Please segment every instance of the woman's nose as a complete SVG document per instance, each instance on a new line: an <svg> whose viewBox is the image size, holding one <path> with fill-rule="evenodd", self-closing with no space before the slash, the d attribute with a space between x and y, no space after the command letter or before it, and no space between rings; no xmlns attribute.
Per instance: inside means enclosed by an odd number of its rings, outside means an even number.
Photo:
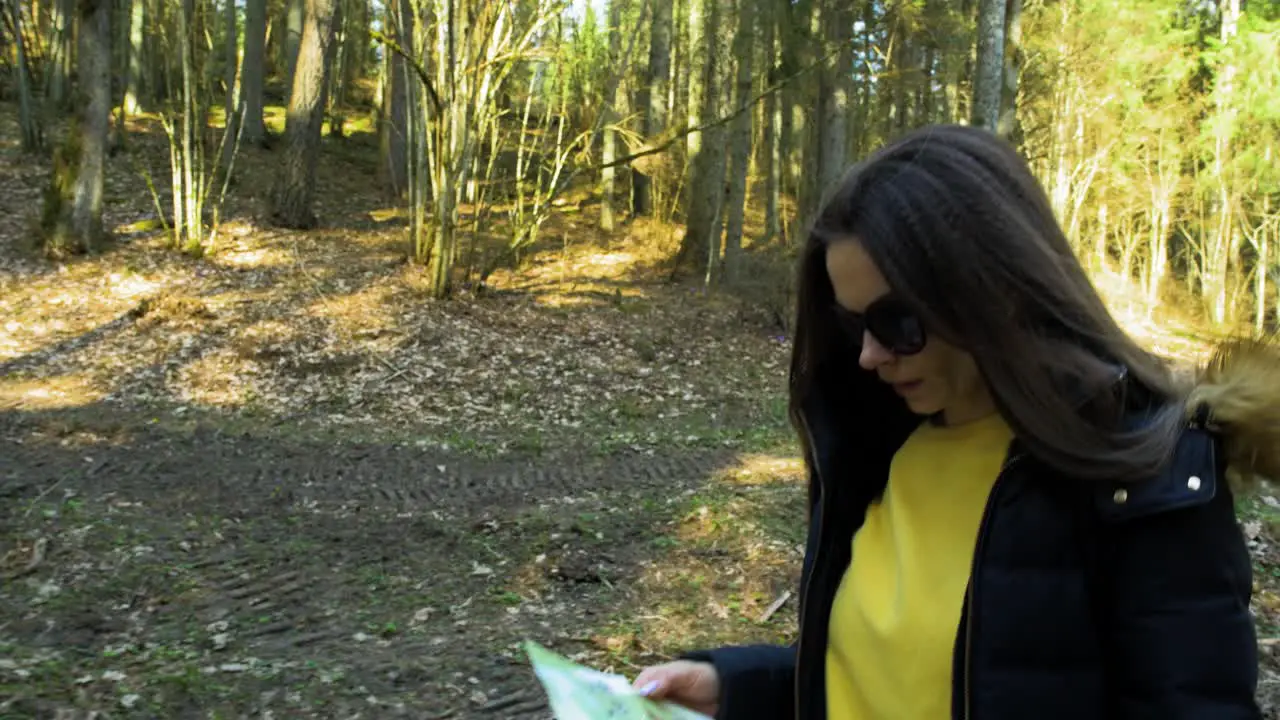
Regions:
<svg viewBox="0 0 1280 720"><path fill-rule="evenodd" d="M880 366L892 360L894 355L886 348L868 331L864 331L861 351L859 357L860 366L864 369L870 371L875 370Z"/></svg>

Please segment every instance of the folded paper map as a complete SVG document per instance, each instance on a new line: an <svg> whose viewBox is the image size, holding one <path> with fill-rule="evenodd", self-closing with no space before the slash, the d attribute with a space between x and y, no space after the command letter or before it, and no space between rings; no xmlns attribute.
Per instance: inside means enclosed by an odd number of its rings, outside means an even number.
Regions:
<svg viewBox="0 0 1280 720"><path fill-rule="evenodd" d="M551 708L557 720L712 720L706 716L670 703L653 701L640 695L625 677L595 670L575 663L531 641L526 641L525 649L536 675L547 693Z"/></svg>

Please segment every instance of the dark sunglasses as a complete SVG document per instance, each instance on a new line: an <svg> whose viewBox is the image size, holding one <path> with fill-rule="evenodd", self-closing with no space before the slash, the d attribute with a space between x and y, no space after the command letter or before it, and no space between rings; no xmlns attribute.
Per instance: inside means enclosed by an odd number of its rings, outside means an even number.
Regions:
<svg viewBox="0 0 1280 720"><path fill-rule="evenodd" d="M856 346L861 347L865 332L869 332L879 343L896 356L906 356L918 353L924 348L926 341L924 327L919 318L906 303L891 295L885 295L870 304L863 313L855 313L838 304L833 304L833 311L839 325Z"/></svg>

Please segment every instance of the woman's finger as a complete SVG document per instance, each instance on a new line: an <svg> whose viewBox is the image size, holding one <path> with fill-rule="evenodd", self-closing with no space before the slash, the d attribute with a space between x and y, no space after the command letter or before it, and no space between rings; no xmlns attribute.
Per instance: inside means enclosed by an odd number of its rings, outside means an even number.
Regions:
<svg viewBox="0 0 1280 720"><path fill-rule="evenodd" d="M659 699L665 696L671 684L670 667L665 664L644 669L637 677L633 683L633 687L643 696Z"/></svg>
<svg viewBox="0 0 1280 720"><path fill-rule="evenodd" d="M640 695L648 697L659 697L658 692L663 687L660 681L656 680L652 680L641 686L640 686L638 691Z"/></svg>

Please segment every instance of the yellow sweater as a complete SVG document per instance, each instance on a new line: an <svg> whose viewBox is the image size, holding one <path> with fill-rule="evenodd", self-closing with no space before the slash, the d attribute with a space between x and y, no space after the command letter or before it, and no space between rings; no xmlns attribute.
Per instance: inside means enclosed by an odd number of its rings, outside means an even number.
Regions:
<svg viewBox="0 0 1280 720"><path fill-rule="evenodd" d="M831 614L826 670L828 716L830 720L939 720L950 717L953 650L977 535L985 504L1007 453L1012 433L998 413L984 419L952 428L924 423L894 456L884 497L868 509L865 521L853 539L852 560L837 592Z"/></svg>

